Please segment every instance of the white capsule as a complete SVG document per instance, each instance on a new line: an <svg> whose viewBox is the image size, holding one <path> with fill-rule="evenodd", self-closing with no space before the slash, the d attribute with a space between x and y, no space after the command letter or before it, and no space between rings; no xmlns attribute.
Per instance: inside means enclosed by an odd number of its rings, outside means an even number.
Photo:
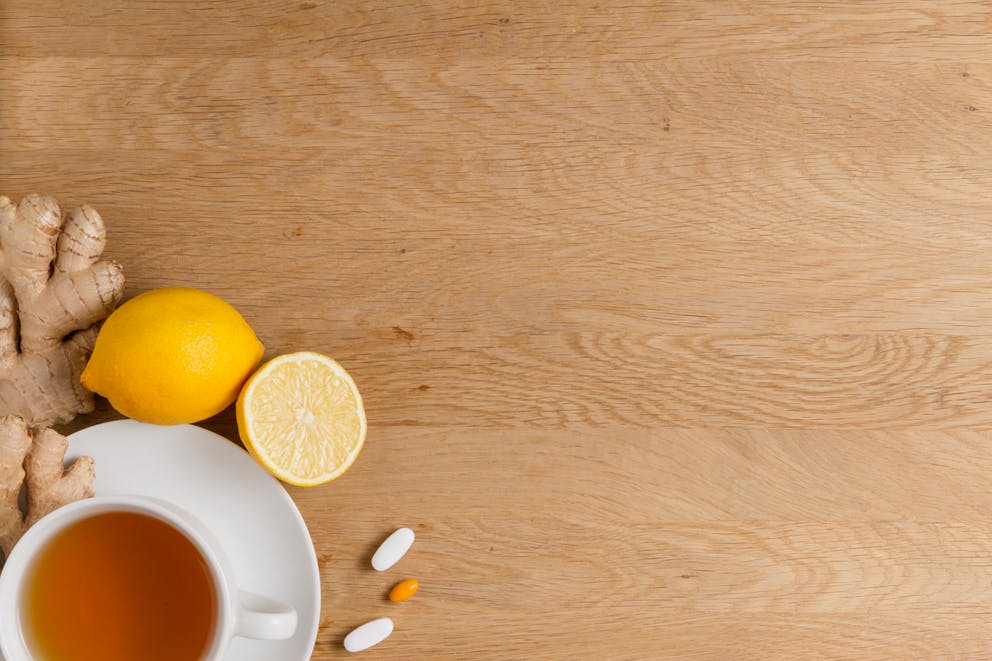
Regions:
<svg viewBox="0 0 992 661"><path fill-rule="evenodd" d="M358 652L372 647L385 640L392 633L394 626L392 620L386 616L363 624L351 631L344 639L344 648L350 652Z"/></svg>
<svg viewBox="0 0 992 661"><path fill-rule="evenodd" d="M413 544L415 537L414 531L409 528L400 528L394 532L378 547L371 560L372 567L378 571L384 571L390 568L404 556Z"/></svg>

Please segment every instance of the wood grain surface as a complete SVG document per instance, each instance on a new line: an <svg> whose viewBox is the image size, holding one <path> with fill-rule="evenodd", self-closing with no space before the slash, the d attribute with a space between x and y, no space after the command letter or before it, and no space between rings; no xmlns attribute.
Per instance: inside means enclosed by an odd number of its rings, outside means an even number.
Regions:
<svg viewBox="0 0 992 661"><path fill-rule="evenodd" d="M0 193L15 197L36 191L94 205L109 223L109 254L125 265L130 295L164 285L192 285L223 295L244 312L270 355L309 348L335 356L351 371L366 397L370 431L363 456L346 476L324 488L290 490L311 528L323 582L323 611L313 659L343 659L342 636L367 618L392 615L397 632L365 659L594 660L723 659L989 659L992 649L992 6L971 0L854 2L305 0L111 1L4 0L0 5ZM371 548L398 524L415 527L419 542L397 570L379 575L366 566ZM383 600L390 585L407 576L421 579L421 593L401 606ZM236 439L234 416L227 411L204 425ZM116 417L105 404L71 428Z"/></svg>

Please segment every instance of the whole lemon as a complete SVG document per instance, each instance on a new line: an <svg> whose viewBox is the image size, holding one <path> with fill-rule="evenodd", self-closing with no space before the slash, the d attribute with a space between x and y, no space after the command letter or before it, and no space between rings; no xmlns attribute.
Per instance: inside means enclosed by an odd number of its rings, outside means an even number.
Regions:
<svg viewBox="0 0 992 661"><path fill-rule="evenodd" d="M145 292L123 304L106 319L99 333L90 359L81 376L81 382L87 388L107 398L117 411L136 420L164 425L196 422L216 414L235 401L242 386L263 355L264 348L249 325L233 307L217 296L193 288L171 287Z"/></svg>

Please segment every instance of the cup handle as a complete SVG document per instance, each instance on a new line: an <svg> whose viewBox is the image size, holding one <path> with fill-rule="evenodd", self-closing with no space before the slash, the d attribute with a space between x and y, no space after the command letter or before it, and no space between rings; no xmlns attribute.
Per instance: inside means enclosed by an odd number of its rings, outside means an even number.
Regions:
<svg viewBox="0 0 992 661"><path fill-rule="evenodd" d="M235 631L236 635L254 639L269 640L284 640L293 636L297 628L298 618L296 610L286 604L255 593L239 591L239 600L238 615Z"/></svg>

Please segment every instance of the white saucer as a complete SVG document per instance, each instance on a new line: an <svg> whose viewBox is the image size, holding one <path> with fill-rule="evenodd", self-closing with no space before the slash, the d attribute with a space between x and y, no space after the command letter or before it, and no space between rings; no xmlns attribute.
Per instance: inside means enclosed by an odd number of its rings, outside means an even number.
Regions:
<svg viewBox="0 0 992 661"><path fill-rule="evenodd" d="M240 588L272 597L294 606L300 617L296 635L287 641L263 641L235 638L224 657L225 661L308 661L315 643L320 613L320 581L316 556L306 525L296 506L279 482L262 469L243 449L217 434L192 425L158 426L123 420L95 425L70 435L67 459L89 454L96 462L95 495L143 495L170 501L190 511L215 533L232 565Z"/></svg>

